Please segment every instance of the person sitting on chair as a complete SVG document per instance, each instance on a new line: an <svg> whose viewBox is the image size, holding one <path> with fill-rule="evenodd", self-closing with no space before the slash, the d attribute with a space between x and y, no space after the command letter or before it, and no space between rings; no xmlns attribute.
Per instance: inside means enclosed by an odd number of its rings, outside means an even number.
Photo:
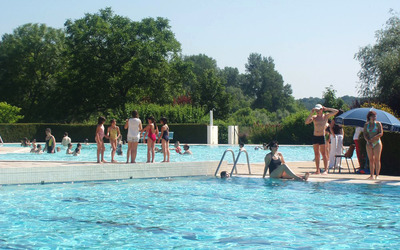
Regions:
<svg viewBox="0 0 400 250"><path fill-rule="evenodd" d="M279 145L277 141L273 141L269 143L268 148L272 151L266 155L264 161L265 159L265 166L263 176L264 179L268 168L270 174L270 178L275 178L292 179L304 181L308 181L307 180L309 176L309 173L307 173L302 177L299 176L294 173L285 163L283 156L278 150Z"/></svg>

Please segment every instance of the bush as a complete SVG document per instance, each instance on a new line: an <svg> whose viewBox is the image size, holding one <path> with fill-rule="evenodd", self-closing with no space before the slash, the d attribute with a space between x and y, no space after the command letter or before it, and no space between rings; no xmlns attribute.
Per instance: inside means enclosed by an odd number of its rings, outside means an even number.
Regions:
<svg viewBox="0 0 400 250"><path fill-rule="evenodd" d="M398 152L400 137L399 133L385 132L381 139L383 146L381 160L381 170L380 174L396 176L400 176L400 155ZM366 149L366 142L361 132L359 140L361 154L364 156L360 161L363 167L365 166L366 162L365 162L367 154Z"/></svg>
<svg viewBox="0 0 400 250"><path fill-rule="evenodd" d="M0 102L0 123L14 123L21 119L25 116L19 115L21 108L16 107L9 104L5 102Z"/></svg>

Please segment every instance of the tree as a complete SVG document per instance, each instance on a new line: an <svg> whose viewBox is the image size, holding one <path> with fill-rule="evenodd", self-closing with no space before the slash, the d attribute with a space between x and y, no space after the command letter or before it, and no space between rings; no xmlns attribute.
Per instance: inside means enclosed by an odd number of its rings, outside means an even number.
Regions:
<svg viewBox="0 0 400 250"><path fill-rule="evenodd" d="M105 8L94 14L87 14L82 18L74 21L69 20L65 23L67 52L69 60L67 80L59 87L70 93L64 102L70 104L69 117L83 119L89 115L99 113L107 114L109 109L116 113L125 113L125 103L142 103L149 102L161 104L172 103L174 94L181 90L181 83L174 79L179 68L179 57L180 45L171 30L167 19L161 18L146 18L139 22L133 22L128 18L120 16L114 14L111 8Z"/></svg>
<svg viewBox="0 0 400 250"><path fill-rule="evenodd" d="M244 93L251 97L256 98L252 105L253 108L264 108L271 112L275 112L279 109L289 109L290 111L294 111L296 104L292 95L292 90L290 84L284 84L282 76L275 69L275 65L273 59L270 57L263 57L259 54L252 53L249 57L246 66L246 80L243 86Z"/></svg>
<svg viewBox="0 0 400 250"><path fill-rule="evenodd" d="M360 79L359 90L360 95L371 100L376 100L380 102L385 103L397 112L400 112L400 18L392 11L392 16L386 23L386 27L376 32L376 45L369 45L360 49L358 53L355 54L355 58L361 63L361 69L358 74Z"/></svg>
<svg viewBox="0 0 400 250"><path fill-rule="evenodd" d="M20 120L21 119L23 119L23 116L19 114L21 110L21 108L16 107L6 103L7 102L0 102L0 123L14 123Z"/></svg>
<svg viewBox="0 0 400 250"><path fill-rule="evenodd" d="M63 52L64 40L65 36L62 30L48 27L44 24L25 24L15 29L12 34L7 34L3 35L0 45L0 99L17 106L21 107L26 120L31 121L49 121L47 109L51 107L51 94L55 87L57 80L58 74L64 70Z"/></svg>
<svg viewBox="0 0 400 250"><path fill-rule="evenodd" d="M347 105L341 98L337 98L336 95L336 91L331 84L330 86L325 88L326 90L323 94L324 103L323 104L324 106L333 108L338 109L347 110L349 109Z"/></svg>
<svg viewBox="0 0 400 250"><path fill-rule="evenodd" d="M207 111L213 109L214 111L215 118L220 119L224 119L230 114L232 99L230 95L226 93L226 90L222 78L218 76L218 68L215 60L205 55L201 54L199 55L186 56L184 60L190 67L192 73L185 83L184 87L191 97L194 105L197 106L206 107Z"/></svg>

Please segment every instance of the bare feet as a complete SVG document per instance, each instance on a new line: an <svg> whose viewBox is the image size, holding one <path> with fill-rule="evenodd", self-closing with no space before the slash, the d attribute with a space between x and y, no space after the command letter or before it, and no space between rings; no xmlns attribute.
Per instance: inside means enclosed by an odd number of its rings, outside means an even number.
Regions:
<svg viewBox="0 0 400 250"><path fill-rule="evenodd" d="M376 175L375 179L379 179L378 175L377 177Z"/></svg>
<svg viewBox="0 0 400 250"><path fill-rule="evenodd" d="M375 178L372 176L371 176L366 179L372 180Z"/></svg>
<svg viewBox="0 0 400 250"><path fill-rule="evenodd" d="M325 171L321 174L326 175L328 174L328 173L327 169L326 171Z"/></svg>
<svg viewBox="0 0 400 250"><path fill-rule="evenodd" d="M107 161L105 160L100 161L103 163L107 163Z"/></svg>
<svg viewBox="0 0 400 250"><path fill-rule="evenodd" d="M112 160L112 163L117 163L119 161L115 160Z"/></svg>
<svg viewBox="0 0 400 250"><path fill-rule="evenodd" d="M322 174L318 171L312 174L316 175L318 175Z"/></svg>

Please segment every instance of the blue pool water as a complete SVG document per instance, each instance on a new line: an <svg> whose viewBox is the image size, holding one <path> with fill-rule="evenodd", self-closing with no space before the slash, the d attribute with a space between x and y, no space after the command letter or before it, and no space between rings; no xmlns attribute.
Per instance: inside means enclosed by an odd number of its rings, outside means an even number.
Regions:
<svg viewBox="0 0 400 250"><path fill-rule="evenodd" d="M268 249L273 248L364 249L396 249L400 247L400 187L387 185L321 183L245 178L235 178L224 180L215 178L197 177L190 178L155 179L147 180L130 180L115 182L92 182L69 184L6 186L0 187L0 249L17 249L94 248L145 249Z"/></svg>
<svg viewBox="0 0 400 250"><path fill-rule="evenodd" d="M40 155L28 153L16 153L0 154L0 160L31 160L35 161L39 160L50 161L96 161L96 152L97 148L96 144L82 145L81 155L77 157L65 154L66 148L62 148L61 152L54 154L49 154L45 153ZM226 149L232 149L237 157L239 150L238 146L216 145L191 145L190 149L193 153L193 155L179 155L173 150L171 150L170 162L176 162L213 161L219 161ZM282 152L286 161L313 161L314 155L312 146L280 146L279 151ZM249 157L250 163L263 162L266 154L271 151L259 150L255 150L253 145L246 146ZM139 143L137 159L138 162L146 162L147 158L147 146ZM116 156L116 160L122 162L126 162L126 155L127 145L123 145L123 150L124 156ZM109 144L106 144L105 160L110 161L111 153ZM232 154L228 152L225 158L228 162L233 163ZM162 153L156 153L156 162L162 161L163 157ZM243 152L240 157L239 163L246 163L246 157ZM12 145L16 147L22 148L18 145ZM74 149L76 145L75 143L73 149Z"/></svg>

